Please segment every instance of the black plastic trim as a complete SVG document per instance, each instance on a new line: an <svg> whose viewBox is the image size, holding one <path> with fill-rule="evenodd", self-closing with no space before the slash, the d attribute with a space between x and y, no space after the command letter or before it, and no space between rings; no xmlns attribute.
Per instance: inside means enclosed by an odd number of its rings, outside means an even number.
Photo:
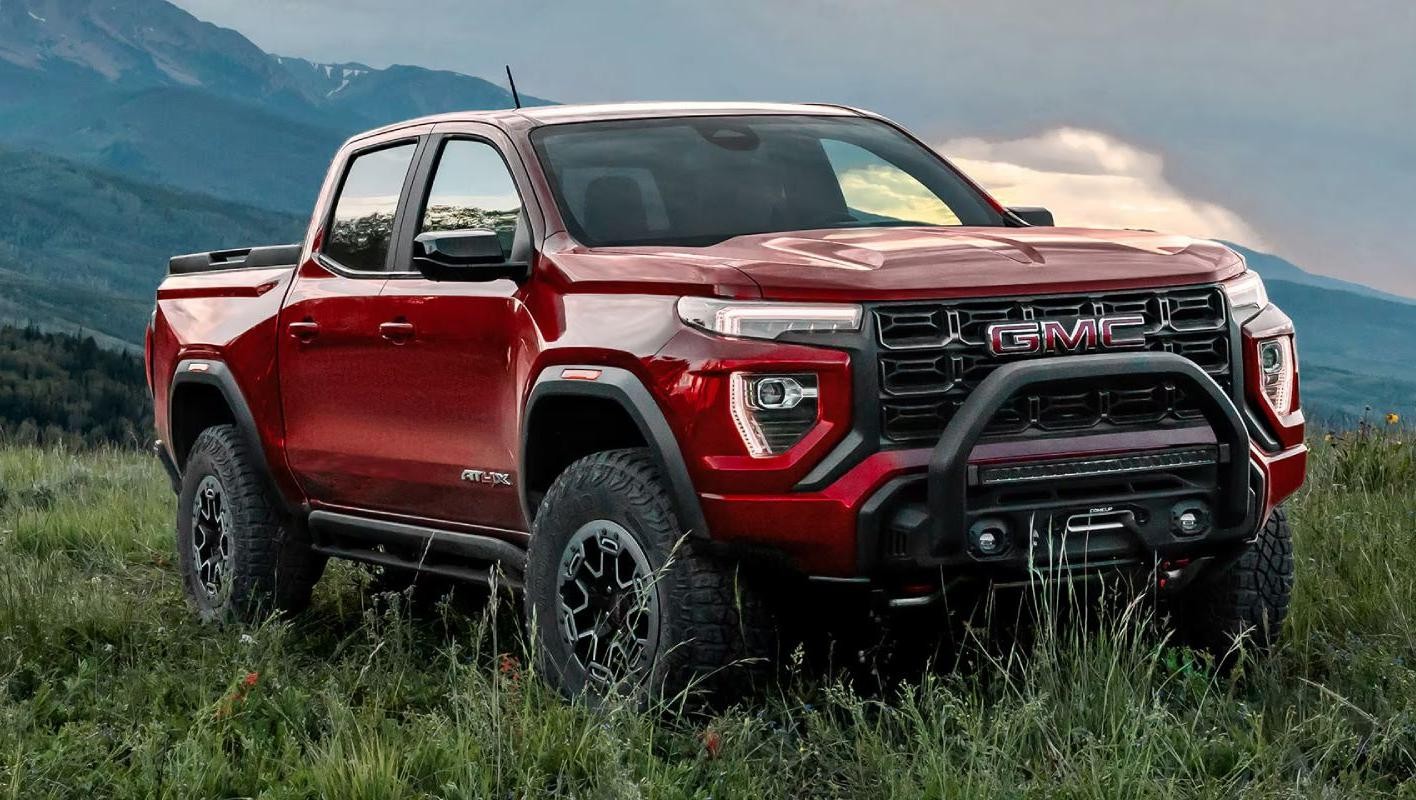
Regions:
<svg viewBox="0 0 1416 800"><path fill-rule="evenodd" d="M608 399L617 403L629 414L652 451L669 483L679 520L688 533L705 538L709 536L708 526L676 437L652 395L636 376L625 369L592 364L564 364L547 368L538 377L530 393L524 418L531 421L537 403L545 398L555 396L578 396ZM529 426L524 425L521 436L520 471L523 476L529 474ZM601 374L597 380L571 380L558 377L566 369L599 370ZM533 517L527 486L523 479L519 490L525 517L529 524Z"/></svg>
<svg viewBox="0 0 1416 800"><path fill-rule="evenodd" d="M153 453L158 459L169 479L170 484L174 494L180 494L181 477L171 454L162 440L156 440L152 446Z"/></svg>
<svg viewBox="0 0 1416 800"><path fill-rule="evenodd" d="M261 472L271 491L287 512L295 512L300 506L285 494L274 479L252 412L233 375L225 364L216 360L195 358L182 360L178 363L169 391L168 405L169 429L179 410L174 401L180 387L190 384L213 386L220 391L235 420L236 427L256 455L259 463L254 466ZM174 451L170 451L179 475L185 467L185 458L179 461ZM193 365L201 365L199 369L192 369Z"/></svg>
<svg viewBox="0 0 1416 800"><path fill-rule="evenodd" d="M419 564L392 554L372 550L332 545L313 545L310 549L321 555L380 566L392 569L410 571L462 581L491 585L498 581L491 570L439 563ZM512 589L521 589L522 580L516 576L507 576L501 579L502 585Z"/></svg>
<svg viewBox="0 0 1416 800"><path fill-rule="evenodd" d="M828 335L806 333L779 337L783 341L844 351L851 358L851 429L792 489L799 492L820 491L833 483L860 462L879 449L881 434L878 373L879 347L875 329L874 315L864 310L861 331Z"/></svg>
<svg viewBox="0 0 1416 800"><path fill-rule="evenodd" d="M892 478L865 501L857 517L857 573L868 574L874 572L880 561L881 538L888 525L888 513L895 498L910 485L921 480L921 475L911 474Z"/></svg>
<svg viewBox="0 0 1416 800"><path fill-rule="evenodd" d="M1249 486L1249 432L1233 401L1217 383L1194 362L1173 353L1149 352L1071 356L1002 365L985 378L957 411L934 448L928 472L928 504L932 517L935 546L961 547L966 537L969 457L997 409L1021 389L1042 382L1144 374L1163 375L1189 383L1211 400L1204 405L1205 416L1220 443L1230 445L1230 462L1221 466L1219 524L1228 526L1240 523L1248 512Z"/></svg>
<svg viewBox="0 0 1416 800"><path fill-rule="evenodd" d="M221 271L227 271L282 267L293 267L298 263L302 248L301 243L283 245L263 246L215 251L174 256L169 260L168 275L182 275Z"/></svg>

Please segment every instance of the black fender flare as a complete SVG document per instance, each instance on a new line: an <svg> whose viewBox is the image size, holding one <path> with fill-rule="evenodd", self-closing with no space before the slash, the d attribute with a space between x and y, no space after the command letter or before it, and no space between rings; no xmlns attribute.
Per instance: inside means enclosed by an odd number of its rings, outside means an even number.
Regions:
<svg viewBox="0 0 1416 800"><path fill-rule="evenodd" d="M174 429L179 409L174 401L180 388L190 384L196 384L214 387L220 392L232 414L238 431L257 458L256 468L261 472L273 497L277 499L288 513L298 507L282 490L274 478L253 414L234 376L226 364L217 360L202 358L189 358L179 362L169 387L167 411L170 432ZM175 442L168 442L168 449L179 478L185 467L187 453L177 453Z"/></svg>
<svg viewBox="0 0 1416 800"><path fill-rule="evenodd" d="M530 425L537 403L549 397L589 397L612 400L626 411L647 443L668 482L677 515L685 529L696 537L707 538L709 528L677 439L653 396L634 374L625 369L589 364L563 364L548 367L539 374L528 397L520 438L520 463L522 476L527 474ZM519 493L523 511L529 525L533 517L525 479L519 481ZM594 380L561 378L562 371L571 369L599 371L599 377Z"/></svg>

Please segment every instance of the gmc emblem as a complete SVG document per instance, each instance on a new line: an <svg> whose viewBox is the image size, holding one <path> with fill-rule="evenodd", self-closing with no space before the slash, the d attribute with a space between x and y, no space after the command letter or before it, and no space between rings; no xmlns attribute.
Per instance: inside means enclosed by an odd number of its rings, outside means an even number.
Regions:
<svg viewBox="0 0 1416 800"><path fill-rule="evenodd" d="M1144 346L1144 317L1140 315L1123 315L1119 316L1057 320L1053 319L993 324L986 329L989 351L995 355L1032 355L1048 353L1081 353L1101 349L1112 349Z"/></svg>

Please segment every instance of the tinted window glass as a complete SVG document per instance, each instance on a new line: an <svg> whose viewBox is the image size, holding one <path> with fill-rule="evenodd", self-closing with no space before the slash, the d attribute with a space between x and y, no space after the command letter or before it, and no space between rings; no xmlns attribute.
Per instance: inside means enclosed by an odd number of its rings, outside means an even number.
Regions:
<svg viewBox="0 0 1416 800"><path fill-rule="evenodd" d="M512 177L498 150L484 142L468 140L450 140L444 147L438 162L418 232L456 230L486 230L496 232L501 240L503 254L509 257L521 210L521 202Z"/></svg>
<svg viewBox="0 0 1416 800"><path fill-rule="evenodd" d="M739 235L812 229L910 225L1003 225L1004 219L981 194L937 156L887 124L852 116L736 116L609 121L545 126L531 135L566 223L578 240L590 246L643 245L705 246Z"/></svg>
<svg viewBox="0 0 1416 800"><path fill-rule="evenodd" d="M411 143L358 155L352 162L337 200L329 239L324 249L324 253L348 269L366 271L381 271L385 269L397 204L416 145Z"/></svg>
<svg viewBox="0 0 1416 800"><path fill-rule="evenodd" d="M874 220L882 222L915 222L932 225L955 226L962 224L958 216L947 204L909 173L871 152L853 144L832 140L823 140L822 145L836 175L850 218L859 222Z"/></svg>

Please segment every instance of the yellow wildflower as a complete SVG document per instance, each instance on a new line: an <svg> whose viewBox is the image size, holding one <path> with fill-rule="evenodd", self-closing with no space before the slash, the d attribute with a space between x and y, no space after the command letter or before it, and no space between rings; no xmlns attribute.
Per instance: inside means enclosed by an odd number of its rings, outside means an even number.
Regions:
<svg viewBox="0 0 1416 800"><path fill-rule="evenodd" d="M1385 420L1387 425L1396 425L1400 420L1400 415L1394 412L1390 412L1386 414Z"/></svg>

